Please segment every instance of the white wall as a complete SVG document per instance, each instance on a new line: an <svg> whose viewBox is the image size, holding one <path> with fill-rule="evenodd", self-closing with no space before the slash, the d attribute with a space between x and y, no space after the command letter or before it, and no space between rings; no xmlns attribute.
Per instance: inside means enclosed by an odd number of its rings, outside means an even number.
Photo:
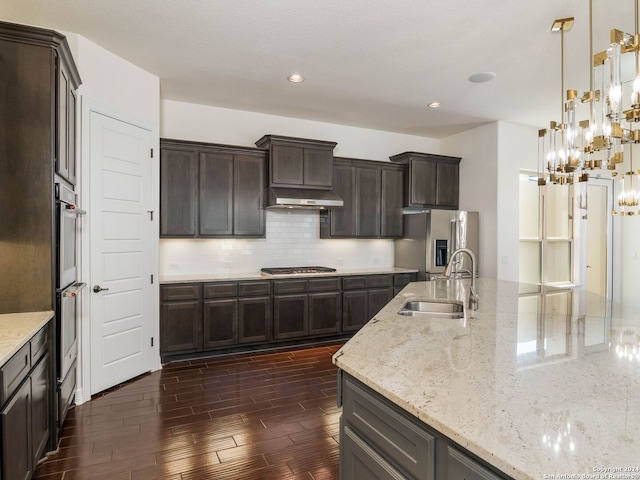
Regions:
<svg viewBox="0 0 640 480"><path fill-rule="evenodd" d="M272 115L178 102L169 100L161 100L161 137L168 138L255 147L255 142L266 134L290 136L338 142L333 155L373 160L388 161L390 156L407 151L414 151L439 154L440 145L437 139L402 134Z"/></svg>
<svg viewBox="0 0 640 480"><path fill-rule="evenodd" d="M499 121L497 143L498 147L497 166L497 229L496 233L497 249L497 278L504 280L519 281L519 175L520 169L535 169L537 160L537 129L531 128Z"/></svg>
<svg viewBox="0 0 640 480"><path fill-rule="evenodd" d="M79 35L69 35L70 40L73 36L73 53L83 84L79 90L80 94L107 105L112 108L118 109L155 124L159 124L160 118L160 78L154 75L103 48L84 37Z"/></svg>
<svg viewBox="0 0 640 480"><path fill-rule="evenodd" d="M486 277L497 278L497 190L498 186L497 169L497 149L498 123L491 123L441 140L441 153L461 157L460 170L460 210L479 211L479 251L478 260L480 276Z"/></svg>
<svg viewBox="0 0 640 480"><path fill-rule="evenodd" d="M266 239L193 240L189 239L176 240L162 239L160 243L160 275L226 274L256 271L265 266L324 265L339 268L374 268L380 266L393 266L393 240L340 240L319 238L319 212L298 211L291 214L269 211L266 220ZM439 141L435 139L251 112L164 100L161 103L161 137L167 138L254 147L256 141L266 134L273 134L338 142L333 154L340 156L382 161L388 161L389 156L408 151L439 153Z"/></svg>

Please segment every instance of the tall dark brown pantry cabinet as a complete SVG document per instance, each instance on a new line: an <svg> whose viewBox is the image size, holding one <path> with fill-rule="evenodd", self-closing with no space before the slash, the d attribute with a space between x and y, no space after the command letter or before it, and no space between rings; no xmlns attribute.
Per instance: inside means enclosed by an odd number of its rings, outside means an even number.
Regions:
<svg viewBox="0 0 640 480"><path fill-rule="evenodd" d="M55 182L72 189L76 182L76 91L81 81L65 37L54 31L0 21L0 202L4 207L0 216L0 313L56 311L56 273ZM15 387L0 394L0 479L30 478L37 462L47 450L54 450L57 442L56 387L56 322L51 322L51 329L44 330L0 368L0 377L17 371Z"/></svg>
<svg viewBox="0 0 640 480"><path fill-rule="evenodd" d="M0 22L0 172L0 203L5 206L0 218L0 313L52 310L55 302L55 285L53 278L55 257L54 220L54 174L71 184L75 183L75 92L80 82L79 74L73 62L65 37L53 31Z"/></svg>

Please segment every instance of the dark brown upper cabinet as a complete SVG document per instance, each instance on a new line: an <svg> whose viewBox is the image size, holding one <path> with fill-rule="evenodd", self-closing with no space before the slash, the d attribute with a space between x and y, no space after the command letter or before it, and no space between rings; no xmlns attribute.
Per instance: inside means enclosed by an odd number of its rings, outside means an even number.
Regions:
<svg viewBox="0 0 640 480"><path fill-rule="evenodd" d="M265 188L266 154L262 150L213 144L161 139L161 205L160 236L165 237L265 237L265 226L264 194Z"/></svg>
<svg viewBox="0 0 640 480"><path fill-rule="evenodd" d="M413 152L407 152L390 157L390 161L406 165L405 192L405 207L431 207L447 209L457 209L459 205L459 168L460 158L447 156Z"/></svg>
<svg viewBox="0 0 640 480"><path fill-rule="evenodd" d="M255 143L259 149L267 149L269 154L269 186L282 187L302 187L314 189L331 189L333 181L333 150L336 146L336 142L323 141L272 135L265 135Z"/></svg>
<svg viewBox="0 0 640 480"><path fill-rule="evenodd" d="M341 158L336 158L334 162L334 190L345 202L342 208L321 211L320 238L400 238L402 234L402 219L404 170L402 166L386 162Z"/></svg>

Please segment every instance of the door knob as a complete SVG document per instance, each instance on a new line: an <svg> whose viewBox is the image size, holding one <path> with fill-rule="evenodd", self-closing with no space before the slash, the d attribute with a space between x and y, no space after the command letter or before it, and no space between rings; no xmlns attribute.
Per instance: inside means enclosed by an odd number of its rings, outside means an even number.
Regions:
<svg viewBox="0 0 640 480"><path fill-rule="evenodd" d="M93 288L93 292L96 293L98 293L102 291L107 291L110 289L108 288L102 288L101 286L97 285L96 284Z"/></svg>

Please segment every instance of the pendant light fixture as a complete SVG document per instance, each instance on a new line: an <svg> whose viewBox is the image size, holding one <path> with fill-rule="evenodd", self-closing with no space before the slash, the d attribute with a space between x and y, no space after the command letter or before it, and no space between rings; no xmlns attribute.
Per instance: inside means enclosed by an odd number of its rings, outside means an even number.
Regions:
<svg viewBox="0 0 640 480"><path fill-rule="evenodd" d="M590 81L589 91L564 90L564 33L570 29L574 19L566 18L553 21L552 32L561 32L562 90L562 123L551 122L549 129L539 130L538 159L538 185L549 183L572 185L576 179L581 182L587 181L589 177L588 171L599 168L603 165L616 177L615 167L625 161L624 149L628 145L631 166L628 172L620 175L618 202L621 214L630 215L636 214L640 193L640 177L633 170L631 150L634 144L640 143L640 45L638 0L635 0L635 34L628 34L616 29L611 30L610 43L606 50L593 55L593 15L592 0L589 0L589 35ZM635 78L623 79L623 56L628 53L635 53ZM588 119L578 121L578 112L588 106Z"/></svg>

